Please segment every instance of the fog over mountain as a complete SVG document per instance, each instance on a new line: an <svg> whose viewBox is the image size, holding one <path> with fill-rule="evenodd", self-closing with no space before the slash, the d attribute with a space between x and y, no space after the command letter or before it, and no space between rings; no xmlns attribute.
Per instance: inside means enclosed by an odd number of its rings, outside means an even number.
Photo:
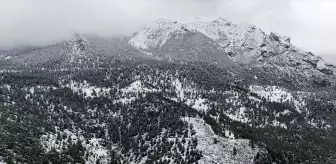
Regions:
<svg viewBox="0 0 336 164"><path fill-rule="evenodd" d="M70 37L74 32L87 33L94 33L99 35L108 36L120 34L131 34L149 22L155 20L159 17L164 17L174 19L182 19L186 17L218 17L220 16L238 23L252 23L267 31L276 31L281 34L292 38L292 42L297 45L323 56L323 54L336 52L336 48L332 44L336 42L336 33L334 29L336 28L336 21L335 0L310 0L306 1L294 0L255 0L251 1L245 0L237 0L233 1L225 0L154 0L102 0L98 2L94 2L89 0L74 0L70 1L64 0L55 1L33 0L0 0L0 21L2 24L0 27L0 47L5 48L14 47L20 45L45 45L57 42Z"/></svg>
<svg viewBox="0 0 336 164"><path fill-rule="evenodd" d="M322 58L323 56L323 58L326 62L327 63L331 64L336 65L335 55L336 56L335 54L322 54L324 55L320 55Z"/></svg>

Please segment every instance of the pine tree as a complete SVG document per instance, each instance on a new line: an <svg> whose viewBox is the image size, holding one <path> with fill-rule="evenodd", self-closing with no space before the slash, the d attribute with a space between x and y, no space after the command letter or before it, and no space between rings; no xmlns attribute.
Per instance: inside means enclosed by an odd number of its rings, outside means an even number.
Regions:
<svg viewBox="0 0 336 164"><path fill-rule="evenodd" d="M236 156L237 154L237 148L235 146L233 149L233 155Z"/></svg>

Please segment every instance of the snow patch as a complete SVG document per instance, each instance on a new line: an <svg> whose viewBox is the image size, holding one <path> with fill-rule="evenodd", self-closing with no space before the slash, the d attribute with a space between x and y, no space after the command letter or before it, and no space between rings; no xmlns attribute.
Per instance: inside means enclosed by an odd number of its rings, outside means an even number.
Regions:
<svg viewBox="0 0 336 164"><path fill-rule="evenodd" d="M326 64L323 60L319 60L317 63L316 67L318 70L329 69L326 65Z"/></svg>
<svg viewBox="0 0 336 164"><path fill-rule="evenodd" d="M292 100L293 98L292 94L288 92L284 89L277 86L265 86L267 87L259 86L250 86L249 88L252 92L256 93L260 96L274 102L283 102L288 100Z"/></svg>
<svg viewBox="0 0 336 164"><path fill-rule="evenodd" d="M232 110L225 111L224 114L230 118L232 120L244 123L246 123L250 122L250 118L249 120L248 116L246 116L245 111L246 113L246 108L244 107L240 107L242 108L238 108L237 110L230 109Z"/></svg>
<svg viewBox="0 0 336 164"><path fill-rule="evenodd" d="M145 86L143 82L139 80L138 80L134 82L129 85L128 87L124 88L121 89L121 92L128 93L132 92L137 93L152 92L158 92L158 90L153 88L148 88L150 87Z"/></svg>
<svg viewBox="0 0 336 164"><path fill-rule="evenodd" d="M117 103L128 104L136 100L136 97L126 97L122 98L114 100L114 103Z"/></svg>
<svg viewBox="0 0 336 164"><path fill-rule="evenodd" d="M78 93L82 93L86 96L84 97L87 98L97 96L97 97L101 96L105 96L110 92L111 88L101 87L91 86L88 82L84 80L83 83L78 82L71 80L71 82L70 83L65 85L65 87L67 87L74 91L74 92Z"/></svg>
<svg viewBox="0 0 336 164"><path fill-rule="evenodd" d="M250 141L245 139L231 139L222 137L215 135L210 126L203 121L205 120L198 118L185 117L181 119L193 125L196 132L195 136L196 136L198 141L197 148L198 150L202 151L203 156L199 162L201 164L217 163L224 164L233 164L231 163L240 164L246 164L253 163L254 158L260 150L256 146L253 150L249 145ZM236 155L232 154L235 147L237 151Z"/></svg>
<svg viewBox="0 0 336 164"><path fill-rule="evenodd" d="M287 129L287 126L283 123L280 122L276 120L273 120L272 125L272 126L279 127L286 129Z"/></svg>
<svg viewBox="0 0 336 164"><path fill-rule="evenodd" d="M11 90L11 86L7 84L3 84L5 85L0 86L1 88L5 88L10 91Z"/></svg>
<svg viewBox="0 0 336 164"><path fill-rule="evenodd" d="M149 48L153 48L162 47L169 39L173 37L172 33L177 33L181 34L187 32L182 28L182 24L166 19L162 18L158 20L153 24L148 27L145 28L139 32L133 37L129 40L129 44L130 44L137 48L141 50L148 50Z"/></svg>
<svg viewBox="0 0 336 164"><path fill-rule="evenodd" d="M175 87L175 91L177 94L177 96L180 100L181 101L185 100L184 99L184 91L182 85L182 84L179 79L175 79L173 82L173 86Z"/></svg>
<svg viewBox="0 0 336 164"><path fill-rule="evenodd" d="M140 94L146 93L150 93L159 92L159 90L151 87L146 86L142 81L138 80L136 81L135 81L128 86L124 88L120 89L121 93L122 94L118 96L120 97L115 100L114 99L114 103L117 103L128 104L134 101L138 98L139 98Z"/></svg>
<svg viewBox="0 0 336 164"><path fill-rule="evenodd" d="M195 99L193 103L195 105L190 106L193 108L198 110L199 111L204 111L206 112L209 108L208 103L207 105L208 100L203 98L197 98L199 99Z"/></svg>
<svg viewBox="0 0 336 164"><path fill-rule="evenodd" d="M13 58L12 56L7 56L3 59L5 60L9 60Z"/></svg>
<svg viewBox="0 0 336 164"><path fill-rule="evenodd" d="M74 144L78 142L79 141L85 149L85 156L87 156L88 157L85 163L90 164L95 164L99 158L102 164L108 163L109 155L107 148L99 144L103 140L99 138L92 138L88 140L85 140L84 135L83 137L80 133L76 134L67 129L60 131L58 127L55 127L56 133L49 133L41 136L40 140L42 145L46 152L48 152L54 149L58 152L59 152L63 151L63 147L66 147L65 148L70 145L69 141L70 142ZM61 134L61 136L57 135Z"/></svg>
<svg viewBox="0 0 336 164"><path fill-rule="evenodd" d="M254 47L259 47L263 42L265 35L261 30L252 25L242 25L235 24L222 18L216 18L214 19L209 18L205 19L195 19L197 20L187 22L186 26L190 29L198 31L202 33L216 41L221 45L226 48L227 51L232 51L236 49L246 45Z"/></svg>
<svg viewBox="0 0 336 164"><path fill-rule="evenodd" d="M276 117L280 117L280 115L287 115L291 113L292 112L287 109L285 109L285 110L276 114Z"/></svg>
<svg viewBox="0 0 336 164"><path fill-rule="evenodd" d="M295 98L293 93L288 91L287 89L279 87L280 86L261 86L251 85L249 88L251 92L253 92L257 94L261 97L266 99L268 101L281 103L286 101L293 102L296 108L296 111L300 113L302 113L303 107L304 109L305 104L304 100L299 97L298 96L303 96L308 94L310 93L301 92L297 92L294 94L298 95Z"/></svg>

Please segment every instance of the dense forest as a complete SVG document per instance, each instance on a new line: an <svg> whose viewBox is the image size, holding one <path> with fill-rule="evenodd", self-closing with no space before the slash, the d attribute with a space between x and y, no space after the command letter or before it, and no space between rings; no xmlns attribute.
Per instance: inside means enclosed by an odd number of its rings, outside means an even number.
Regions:
<svg viewBox="0 0 336 164"><path fill-rule="evenodd" d="M146 163L200 163L209 157L205 151L201 151L202 140L195 125L182 118L193 118L205 121L201 125L206 128L207 124L219 139L214 137L211 144L227 146L231 142L248 141L248 147L243 147L237 144L229 151L229 158L241 163L289 163L336 163L336 139L335 127L336 109L333 103L326 98L320 98L316 92L286 90L286 83L273 87L258 85L253 81L233 77L230 71L202 63L173 63L153 62L115 61L111 64L87 69L32 69L1 73L0 88L0 161L8 163ZM248 154L254 157L247 162L241 159ZM271 93L276 90L278 95L265 95L263 91ZM209 162L217 163L213 158Z"/></svg>

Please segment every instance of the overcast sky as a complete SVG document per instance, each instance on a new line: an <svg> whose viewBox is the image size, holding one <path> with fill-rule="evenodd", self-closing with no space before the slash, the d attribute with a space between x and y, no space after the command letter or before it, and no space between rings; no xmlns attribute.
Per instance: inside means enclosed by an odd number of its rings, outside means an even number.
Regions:
<svg viewBox="0 0 336 164"><path fill-rule="evenodd" d="M327 62L336 64L336 0L0 0L0 47L11 47L17 45L41 45L50 44L70 37L74 32L87 33L93 33L104 36L110 36L118 34L129 34L140 28L143 25L159 17L163 17L175 19L179 19L187 17L223 17L236 23L251 23L258 26L267 32L274 31L292 38L292 43L327 59Z"/></svg>

